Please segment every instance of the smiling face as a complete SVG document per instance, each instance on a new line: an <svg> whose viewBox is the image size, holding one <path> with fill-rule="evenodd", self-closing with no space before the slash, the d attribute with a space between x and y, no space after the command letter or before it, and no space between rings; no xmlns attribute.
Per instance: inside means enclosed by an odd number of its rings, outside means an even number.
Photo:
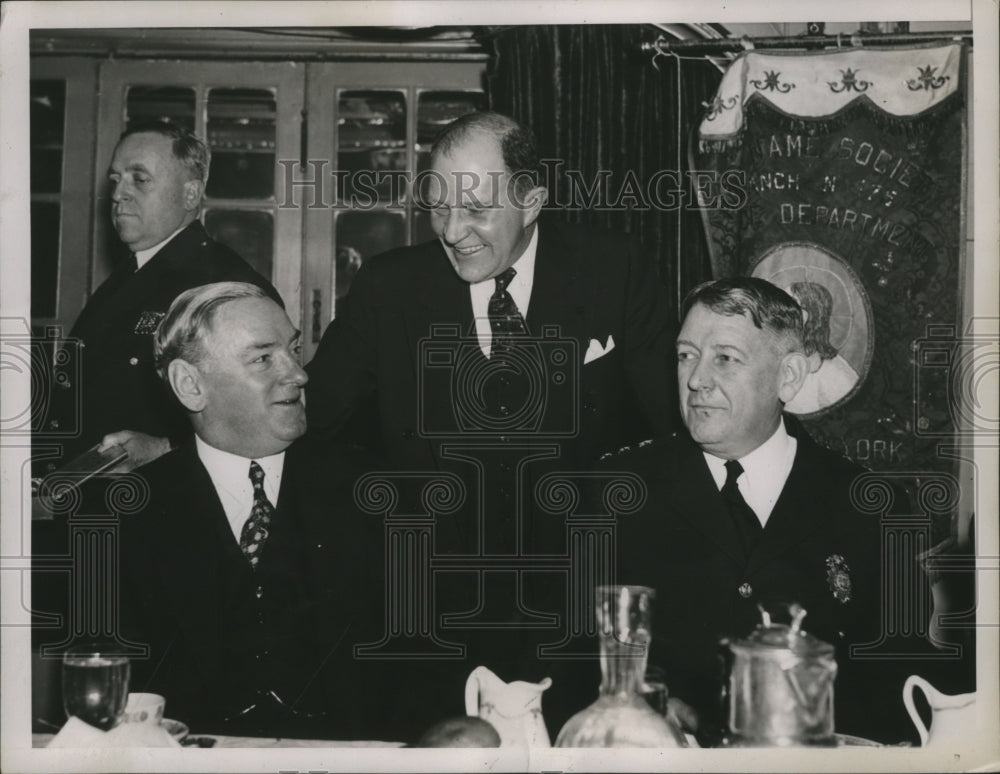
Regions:
<svg viewBox="0 0 1000 774"><path fill-rule="evenodd" d="M789 352L781 339L770 331L757 328L749 316L717 314L703 304L695 304L685 318L677 343L681 415L692 437L706 452L727 459L741 458L765 442L777 429L783 404L791 400L800 388L808 371L804 356L798 352Z"/></svg>
<svg viewBox="0 0 1000 774"><path fill-rule="evenodd" d="M196 217L201 198L202 182L193 178L193 172L173 155L173 140L155 133L140 132L123 138L115 150L108 174L112 187L112 221L122 241L134 252L154 246Z"/></svg>
<svg viewBox="0 0 1000 774"><path fill-rule="evenodd" d="M193 369L197 395L193 398L187 393L185 403L194 412L192 418L199 436L214 447L252 459L281 452L306 431L303 388L308 378L300 363L300 335L281 308L269 298L242 298L227 303L219 309L201 348L206 353Z"/></svg>
<svg viewBox="0 0 1000 774"><path fill-rule="evenodd" d="M428 177L427 199L430 206L431 227L440 240L455 271L466 282L475 283L495 277L514 264L529 244L539 212L545 201L545 189L537 186L515 196L511 184L511 175L503 160L501 150L494 138L487 133L478 132L472 134L448 153L437 154L432 163L432 170L438 174Z"/></svg>

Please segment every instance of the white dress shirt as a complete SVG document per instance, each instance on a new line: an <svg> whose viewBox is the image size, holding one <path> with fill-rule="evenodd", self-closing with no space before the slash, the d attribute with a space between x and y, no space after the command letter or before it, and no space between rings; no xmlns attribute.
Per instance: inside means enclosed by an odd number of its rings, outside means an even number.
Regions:
<svg viewBox="0 0 1000 774"><path fill-rule="evenodd" d="M208 444L196 435L196 449L199 457L209 474L224 510L235 539L239 542L244 524L249 519L253 505L253 486L249 477L250 463L255 460L264 472L263 488L273 507L278 502L285 452L253 460L222 451Z"/></svg>
<svg viewBox="0 0 1000 774"><path fill-rule="evenodd" d="M538 225L537 225L526 249L513 266L516 273L507 288L522 317L526 319L530 300L538 239ZM492 336L488 312L489 301L496 289L496 279L490 279L469 285L478 341L483 354L488 358L490 357Z"/></svg>
<svg viewBox="0 0 1000 774"><path fill-rule="evenodd" d="M788 434L781 419L774 434L758 448L738 460L744 471L737 480L737 485L744 499L763 525L765 526L789 476L794 460L797 444L796 439ZM727 478L726 460L705 452L704 456L717 486L721 490Z"/></svg>
<svg viewBox="0 0 1000 774"><path fill-rule="evenodd" d="M148 261L152 259L159 250L185 228L191 224L185 224L176 230L165 239L159 243L149 248L135 252L137 265L137 271L143 267Z"/></svg>

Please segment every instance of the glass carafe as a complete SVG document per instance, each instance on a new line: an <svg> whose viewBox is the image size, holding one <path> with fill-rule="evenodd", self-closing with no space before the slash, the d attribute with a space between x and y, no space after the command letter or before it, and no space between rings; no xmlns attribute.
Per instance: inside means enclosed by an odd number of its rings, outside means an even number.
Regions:
<svg viewBox="0 0 1000 774"><path fill-rule="evenodd" d="M651 604L656 592L651 587L624 586L599 586L596 590L596 618L599 632L602 679L599 698L591 705L570 718L559 733L556 747L614 747L669 748L686 746L685 738L679 729L652 709L642 695L651 633Z"/></svg>

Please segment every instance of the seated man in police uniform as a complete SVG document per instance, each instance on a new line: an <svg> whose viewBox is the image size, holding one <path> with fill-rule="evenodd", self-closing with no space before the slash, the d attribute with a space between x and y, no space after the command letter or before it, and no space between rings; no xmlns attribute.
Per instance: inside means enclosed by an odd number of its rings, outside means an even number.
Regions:
<svg viewBox="0 0 1000 774"><path fill-rule="evenodd" d="M306 430L303 390L307 377L299 362L300 336L280 306L262 288L246 283L224 282L187 290L173 303L154 337L158 371L186 410L196 433L193 440L139 470L150 486L148 507L121 522L123 621L127 638L150 645L150 660L133 662L132 690L151 690L167 697L167 713L198 731L277 736L357 737L359 714L327 686L342 689L350 682L355 614L364 604L371 558L381 556L380 543L365 543L366 523L352 508L353 473L345 455L327 450L320 454L296 441Z"/></svg>
<svg viewBox="0 0 1000 774"><path fill-rule="evenodd" d="M761 620L760 604L779 622L789 622L788 603L799 603L807 612L802 628L835 646L839 671L835 686L836 730L895 742L906 722L897 682L884 662L862 662L849 656L849 645L878 641L881 603L879 518L856 512L849 493L861 467L815 444L800 427L783 416L783 407L795 396L809 372L802 342L802 311L792 297L760 278L737 278L705 283L689 293L677 346L681 414L687 431L607 457L601 466L640 473L649 491L641 511L621 518L618 525L618 580L656 588L652 662L664 667L669 694L695 709L708 739L721 729L720 694L724 677L718 652L720 637L746 637Z"/></svg>

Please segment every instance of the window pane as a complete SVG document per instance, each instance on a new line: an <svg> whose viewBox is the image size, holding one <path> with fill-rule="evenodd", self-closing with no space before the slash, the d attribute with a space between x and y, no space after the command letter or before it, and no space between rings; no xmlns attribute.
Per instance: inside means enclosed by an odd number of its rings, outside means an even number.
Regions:
<svg viewBox="0 0 1000 774"><path fill-rule="evenodd" d="M128 90L126 102L126 126L130 127L135 124L147 121L168 119L194 132L195 124L195 91L191 88L168 86L131 86Z"/></svg>
<svg viewBox="0 0 1000 774"><path fill-rule="evenodd" d="M60 212L60 204L45 202L31 202L31 313L34 318L56 316L59 264Z"/></svg>
<svg viewBox="0 0 1000 774"><path fill-rule="evenodd" d="M406 170L406 110L405 97L402 93L393 91L342 91L339 96L338 109L338 169L348 171L341 195L342 200L353 200L360 207L373 200L386 202L394 197L394 180L396 190L402 190L402 178L397 174Z"/></svg>
<svg viewBox="0 0 1000 774"><path fill-rule="evenodd" d="M485 107L485 94L477 91L427 91L419 94L417 112L417 142L420 149L429 150L429 146L443 127L455 119Z"/></svg>
<svg viewBox="0 0 1000 774"><path fill-rule="evenodd" d="M270 280L272 278L274 227L272 215L268 212L209 209L205 215L205 228L213 238L229 247L242 257L259 273Z"/></svg>
<svg viewBox="0 0 1000 774"><path fill-rule="evenodd" d="M405 219L402 212L382 212L341 212L337 214L336 225L336 298L337 302L347 295L352 279L365 259L393 248L406 245Z"/></svg>
<svg viewBox="0 0 1000 774"><path fill-rule="evenodd" d="M30 188L32 193L59 193L61 188L65 108L65 82L60 80L32 80L30 84Z"/></svg>
<svg viewBox="0 0 1000 774"><path fill-rule="evenodd" d="M209 94L207 132L212 155L207 196L219 198L247 198L268 199L273 197L276 144L276 120L277 110L275 93L268 89L211 89Z"/></svg>

